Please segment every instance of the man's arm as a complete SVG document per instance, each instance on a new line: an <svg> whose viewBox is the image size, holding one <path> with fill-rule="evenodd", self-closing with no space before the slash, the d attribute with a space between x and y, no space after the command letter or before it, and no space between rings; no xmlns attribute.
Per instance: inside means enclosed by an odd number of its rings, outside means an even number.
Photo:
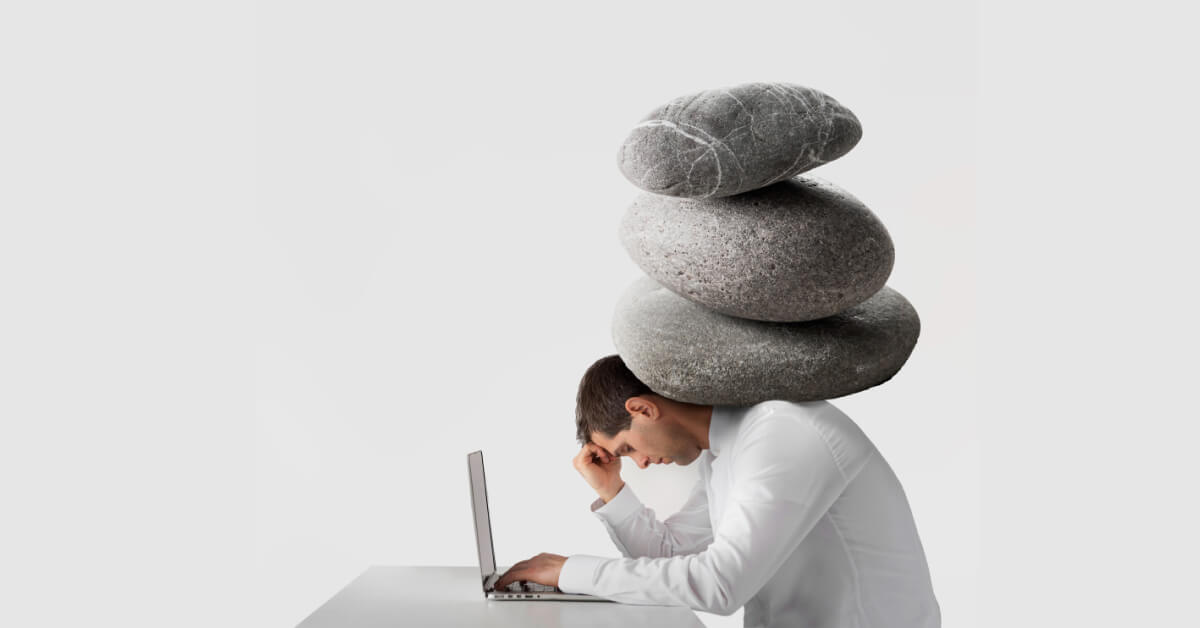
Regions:
<svg viewBox="0 0 1200 628"><path fill-rule="evenodd" d="M733 485L723 516L708 547L699 553L674 557L605 559L586 555L570 556L562 565L556 584L565 591L591 594L630 604L679 605L728 616L742 606L768 581L795 550L874 451L870 449L849 467L843 470L822 435L809 423L767 416L749 429L733 460Z"/></svg>
<svg viewBox="0 0 1200 628"><path fill-rule="evenodd" d="M705 485L699 479L681 510L660 523L652 509L645 507L620 477L620 459L593 443L586 443L573 460L573 465L600 497L592 505L592 509L604 525L614 543L625 557L664 557L696 552L707 546L712 540Z"/></svg>
<svg viewBox="0 0 1200 628"><path fill-rule="evenodd" d="M632 558L643 557L668 557L699 552L713 541L708 509L707 490L702 478L697 480L687 500L680 510L663 521L657 520L654 510L644 506L627 484L606 504L599 500L593 503L593 510L603 524L614 543L624 556Z"/></svg>
<svg viewBox="0 0 1200 628"><path fill-rule="evenodd" d="M620 478L620 460L593 443L587 443L572 460L575 467L600 497L592 505L592 509L601 520L618 549L627 557L653 557L672 556L700 551L712 541L706 489L702 479L697 481L683 507L664 522L657 521L653 510L644 506L629 487ZM501 589L512 581L525 580L557 586L560 571L567 559L562 555L543 553L530 559L516 563L494 585Z"/></svg>

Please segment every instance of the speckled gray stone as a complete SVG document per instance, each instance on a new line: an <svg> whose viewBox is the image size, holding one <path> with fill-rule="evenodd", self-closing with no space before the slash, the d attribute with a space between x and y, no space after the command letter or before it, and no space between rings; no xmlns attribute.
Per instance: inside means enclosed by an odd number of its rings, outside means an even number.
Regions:
<svg viewBox="0 0 1200 628"><path fill-rule="evenodd" d="M884 224L860 201L835 185L814 177L796 177L759 190L724 198L686 199L643 193L628 209L619 228L619 237L627 252L644 272L675 293L726 314L763 321L794 322L827 317L866 300L886 284L894 263L894 246Z"/></svg>
<svg viewBox="0 0 1200 628"><path fill-rule="evenodd" d="M690 94L675 99L651 111L634 128L619 149L618 162L622 173L636 186L653 193L680 197L701 198L728 196L759 188L791 177L846 154L862 137L861 125L852 112L831 97L815 89L788 83L755 82Z"/></svg>
<svg viewBox="0 0 1200 628"><path fill-rule="evenodd" d="M633 283L620 299L615 312L612 333L617 351L629 369L654 391L673 400L698 404L747 405L770 399L800 401L841 397L878 385L892 378L907 360L918 339L921 324L914 308L900 293L886 286L866 301L834 316L796 324L753 321L720 314L679 296L645 276Z"/></svg>

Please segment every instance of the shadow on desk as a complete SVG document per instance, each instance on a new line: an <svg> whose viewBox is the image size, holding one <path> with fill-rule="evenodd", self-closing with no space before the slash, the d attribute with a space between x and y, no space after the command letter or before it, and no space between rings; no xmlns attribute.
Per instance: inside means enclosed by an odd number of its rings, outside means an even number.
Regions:
<svg viewBox="0 0 1200 628"><path fill-rule="evenodd" d="M508 626L625 628L704 627L697 616L688 608L587 602L541 601L504 601L488 600L482 595L479 567L412 566L372 566L304 620L297 628L386 628L431 626L448 627Z"/></svg>

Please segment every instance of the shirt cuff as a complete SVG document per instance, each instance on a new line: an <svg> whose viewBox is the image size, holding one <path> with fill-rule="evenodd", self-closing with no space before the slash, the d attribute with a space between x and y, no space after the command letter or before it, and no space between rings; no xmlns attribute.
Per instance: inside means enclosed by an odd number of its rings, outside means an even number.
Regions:
<svg viewBox="0 0 1200 628"><path fill-rule="evenodd" d="M601 518L614 525L618 524L643 508L643 504L636 496L630 486L626 483L614 498L605 504L602 498L598 498L592 505L592 511Z"/></svg>
<svg viewBox="0 0 1200 628"><path fill-rule="evenodd" d="M561 567L558 582L558 588L567 593L573 593L594 594L594 578L596 570L600 564L609 559L588 555L573 555L568 557Z"/></svg>

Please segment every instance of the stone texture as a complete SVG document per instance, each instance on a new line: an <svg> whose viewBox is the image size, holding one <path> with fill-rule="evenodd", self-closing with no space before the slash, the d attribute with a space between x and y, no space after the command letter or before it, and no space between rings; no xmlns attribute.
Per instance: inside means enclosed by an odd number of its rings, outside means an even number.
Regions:
<svg viewBox="0 0 1200 628"><path fill-rule="evenodd" d="M726 316L677 295L646 276L631 284L616 306L612 332L617 351L631 371L657 393L678 401L701 404L746 405L772 399L799 401L841 397L881 384L895 375L909 357L918 339L921 324L914 308L900 293L886 286L866 301L836 315L813 321L794 323L761 322Z"/></svg>
<svg viewBox="0 0 1200 628"><path fill-rule="evenodd" d="M629 207L619 229L620 240L631 257L645 273L673 292L725 314L764 321L795 322L827 317L866 300L886 284L894 263L894 246L884 224L860 201L831 183L812 177L797 177L757 190L725 198L687 199L644 193Z"/></svg>
<svg viewBox="0 0 1200 628"><path fill-rule="evenodd" d="M854 147L862 135L861 125L853 113L831 97L815 89L793 84L756 82L681 96L653 110L636 125L619 149L618 160L621 171L633 184L651 193L692 198L722 197L757 189L791 177L842 156Z"/></svg>

